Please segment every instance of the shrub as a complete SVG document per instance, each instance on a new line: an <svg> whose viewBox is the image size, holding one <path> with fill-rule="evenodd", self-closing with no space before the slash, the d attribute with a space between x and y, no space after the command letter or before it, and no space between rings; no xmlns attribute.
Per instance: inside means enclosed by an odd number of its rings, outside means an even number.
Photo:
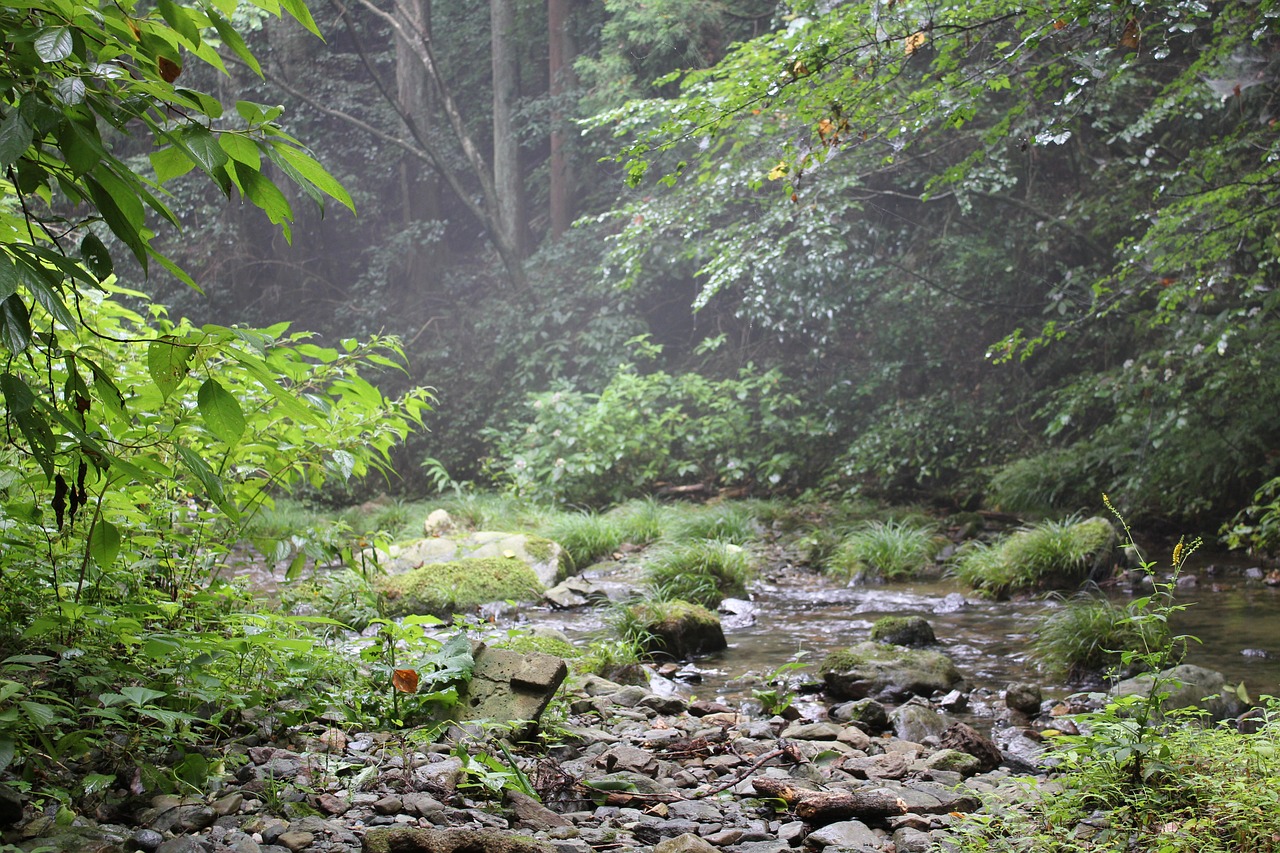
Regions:
<svg viewBox="0 0 1280 853"><path fill-rule="evenodd" d="M714 608L726 597L744 597L747 593L747 585L754 573L750 554L738 545L716 540L695 540L669 546L653 557L647 567L649 584L657 598L664 600L681 599Z"/></svg>
<svg viewBox="0 0 1280 853"><path fill-rule="evenodd" d="M870 522L844 537L832 556L828 565L829 570L849 578L864 580L903 578L916 574L929 564L937 550L937 541L929 528L908 523L907 522Z"/></svg>
<svg viewBox="0 0 1280 853"><path fill-rule="evenodd" d="M1097 517L1084 520L1047 521L1015 532L994 544L972 542L963 549L955 564L955 574L972 587L994 597L1002 597L1013 592L1077 587L1088 579L1112 552L1116 542L1116 531L1106 519Z"/></svg>
<svg viewBox="0 0 1280 853"><path fill-rule="evenodd" d="M778 370L760 371L750 364L732 378L710 379L696 373L671 374L660 370L643 372L633 363L623 364L599 394L568 387L528 396L529 416L487 434L496 449L490 472L523 496L540 495L556 501L599 506L644 494L660 482L715 485L757 484L770 489L800 481L808 457L804 446L827 432L804 413L797 397L787 391L785 378ZM631 343L640 357L655 358L661 349L639 338Z"/></svg>
<svg viewBox="0 0 1280 853"><path fill-rule="evenodd" d="M1169 642L1170 634L1167 623L1156 620L1137 620L1138 613L1131 606L1121 607L1103 597L1091 595L1072 599L1044 620L1032 646L1033 656L1041 667L1052 676L1076 680L1092 675L1111 673L1123 678L1135 674L1132 668L1121 665L1126 652L1145 652Z"/></svg>

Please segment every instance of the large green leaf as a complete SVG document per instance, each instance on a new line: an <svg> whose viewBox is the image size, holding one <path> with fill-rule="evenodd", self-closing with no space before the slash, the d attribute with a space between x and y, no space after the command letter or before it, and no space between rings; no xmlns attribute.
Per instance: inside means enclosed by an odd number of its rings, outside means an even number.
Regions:
<svg viewBox="0 0 1280 853"><path fill-rule="evenodd" d="M287 199L277 186L260 172L237 160L233 166L245 193L252 202L266 213L271 222L282 226L287 240L290 236L288 224L293 218L293 211Z"/></svg>
<svg viewBox="0 0 1280 853"><path fill-rule="evenodd" d="M192 11L169 0L157 0L157 6L163 18L174 30L194 47L199 46L201 42L199 28L192 16Z"/></svg>
<svg viewBox="0 0 1280 853"><path fill-rule="evenodd" d="M150 152L149 156L157 181L161 184L190 172L195 166L194 160L178 145L173 145Z"/></svg>
<svg viewBox="0 0 1280 853"><path fill-rule="evenodd" d="M2 302L15 294L21 282L19 272L10 258L0 252L0 302Z"/></svg>
<svg viewBox="0 0 1280 853"><path fill-rule="evenodd" d="M86 268L100 281L112 275L114 269L113 262L109 251L99 238L91 232L87 232L81 242L80 252Z"/></svg>
<svg viewBox="0 0 1280 853"><path fill-rule="evenodd" d="M211 5L207 5L205 10L222 41L256 74L261 78L263 74L260 65L240 35L226 18L216 9Z"/></svg>
<svg viewBox="0 0 1280 853"><path fill-rule="evenodd" d="M37 54L43 62L51 64L64 60L71 56L73 48L73 40L71 30L65 27L52 27L42 30L35 40L34 44Z"/></svg>
<svg viewBox="0 0 1280 853"><path fill-rule="evenodd" d="M31 343L31 332L28 309L16 292L0 302L0 343L13 354L23 352Z"/></svg>
<svg viewBox="0 0 1280 853"><path fill-rule="evenodd" d="M152 341L148 346L147 361L149 374L166 399L176 390L189 371L191 362L196 352L194 347L179 342L170 335Z"/></svg>
<svg viewBox="0 0 1280 853"><path fill-rule="evenodd" d="M32 143L34 134L30 125L19 110L11 110L0 124L0 169L6 169L20 158L26 151Z"/></svg>
<svg viewBox="0 0 1280 853"><path fill-rule="evenodd" d="M16 420L37 462L45 472L47 478L51 480L53 475L56 440L48 423L36 409L36 396L21 378L11 373L0 374L0 391L3 395L9 416Z"/></svg>
<svg viewBox="0 0 1280 853"><path fill-rule="evenodd" d="M350 196L337 180L332 177L318 162L300 149L279 141L271 141L271 151L280 156L271 158L278 163L282 160L307 182L355 212L354 204Z"/></svg>
<svg viewBox="0 0 1280 853"><path fill-rule="evenodd" d="M245 420L241 406L235 396L228 391L215 379L209 378L201 386L198 393L198 408L208 429L218 438L228 444L235 444L244 433Z"/></svg>
<svg viewBox="0 0 1280 853"><path fill-rule="evenodd" d="M219 144L217 139L208 129L201 125L189 125L178 134L179 139L200 168L207 173L211 174L217 169L228 162L228 155Z"/></svg>
<svg viewBox="0 0 1280 853"><path fill-rule="evenodd" d="M121 544L121 536L119 530L111 523L103 519L96 523L91 534L89 544L89 553L100 568L107 569L113 564L119 553Z"/></svg>
<svg viewBox="0 0 1280 853"><path fill-rule="evenodd" d="M94 204L110 229L132 252L145 272L147 268L147 257L146 242L143 236L144 217L141 204L135 191L113 176L110 189L104 185L107 181L100 181L91 176L85 175L84 180ZM105 170L98 170L104 176L111 174Z"/></svg>

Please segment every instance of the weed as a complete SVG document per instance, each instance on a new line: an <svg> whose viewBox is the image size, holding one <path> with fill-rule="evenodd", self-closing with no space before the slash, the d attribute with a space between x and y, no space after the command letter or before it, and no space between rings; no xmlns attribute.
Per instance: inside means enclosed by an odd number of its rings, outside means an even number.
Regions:
<svg viewBox="0 0 1280 853"><path fill-rule="evenodd" d="M717 540L696 540L669 546L661 550L647 564L648 582L656 597L665 600L680 599L713 608L726 597L745 597L748 583L754 575L754 567L749 553L740 546Z"/></svg>
<svg viewBox="0 0 1280 853"><path fill-rule="evenodd" d="M855 580L897 579L912 576L928 566L937 550L937 541L931 528L908 522L884 522L869 522L845 536L831 557L828 567L830 571Z"/></svg>
<svg viewBox="0 0 1280 853"><path fill-rule="evenodd" d="M1074 598L1047 616L1042 623L1032 646L1033 655L1043 669L1054 677L1078 680L1093 675L1108 673L1121 678L1136 674L1134 670L1121 667L1121 656L1124 651L1139 651L1161 647L1170 641L1168 623L1158 620L1142 620L1133 605L1120 606L1098 594L1088 594Z"/></svg>

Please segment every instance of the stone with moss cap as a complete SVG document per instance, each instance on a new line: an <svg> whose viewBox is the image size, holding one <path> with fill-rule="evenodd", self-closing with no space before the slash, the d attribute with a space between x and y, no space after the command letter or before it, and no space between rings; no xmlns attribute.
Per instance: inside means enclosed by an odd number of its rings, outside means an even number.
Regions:
<svg viewBox="0 0 1280 853"><path fill-rule="evenodd" d="M963 684L963 678L949 657L939 652L905 648L868 641L828 655L820 665L825 688L835 698L856 699L883 694L913 694L927 697L935 691L946 691Z"/></svg>
<svg viewBox="0 0 1280 853"><path fill-rule="evenodd" d="M938 642L929 622L920 616L886 616L876 621L872 626L870 636L873 641L901 646L920 647L934 645Z"/></svg>
<svg viewBox="0 0 1280 853"><path fill-rule="evenodd" d="M719 616L702 606L679 600L642 603L632 607L631 612L642 629L650 635L650 640L645 644L648 652L680 658L722 650L727 647Z"/></svg>
<svg viewBox="0 0 1280 853"><path fill-rule="evenodd" d="M374 581L374 589L382 597L387 616L430 615L444 617L473 611L483 603L502 600L533 600L540 596L543 586L530 567L519 559L507 557L486 557L427 564L400 574L381 576Z"/></svg>
<svg viewBox="0 0 1280 853"><path fill-rule="evenodd" d="M569 556L558 543L546 538L526 534L489 531L478 531L462 536L437 536L394 544L385 549L367 552L365 558L375 560L380 568L388 574L399 574L426 564L449 562L466 558L506 557L516 559L529 566L543 587L550 587L568 575L570 566Z"/></svg>

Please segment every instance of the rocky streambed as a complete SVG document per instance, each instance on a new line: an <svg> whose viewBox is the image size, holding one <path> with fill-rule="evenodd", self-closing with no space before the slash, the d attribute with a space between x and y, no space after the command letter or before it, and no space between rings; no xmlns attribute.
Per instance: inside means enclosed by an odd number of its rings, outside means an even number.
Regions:
<svg viewBox="0 0 1280 853"><path fill-rule="evenodd" d="M895 709L871 699L833 704L816 719L752 716L716 702L689 700L589 676L574 682L565 717L545 723L543 748L519 754L496 744L477 727L457 726L440 743L415 744L412 732L345 732L316 726L285 744L231 745L224 756L228 772L205 797L105 800L94 819L79 818L74 826L56 827L53 817L38 817L10 835L23 850L98 851L142 850L163 853L336 853L340 851L431 851L435 853L586 853L620 850L769 853L803 849L909 853L946 840L963 814L979 809L981 796L1008 784L1012 774L1032 768L962 722L946 722L939 706L916 698Z"/></svg>

